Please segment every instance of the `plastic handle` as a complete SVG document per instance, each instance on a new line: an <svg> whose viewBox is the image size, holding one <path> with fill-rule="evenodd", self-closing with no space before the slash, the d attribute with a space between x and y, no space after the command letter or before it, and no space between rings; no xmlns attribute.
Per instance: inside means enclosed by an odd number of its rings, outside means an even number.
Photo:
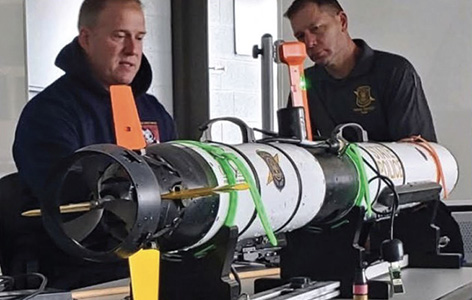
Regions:
<svg viewBox="0 0 472 300"><path fill-rule="evenodd" d="M201 126L199 128L200 131L202 131L202 135L200 139L201 142L205 142L212 141L211 130L213 124L217 122L226 121L230 122L238 126L240 129L243 141L243 143L252 143L256 141L253 130L246 123L240 119L233 117L223 117L221 118L217 118L209 120Z"/></svg>
<svg viewBox="0 0 472 300"><path fill-rule="evenodd" d="M306 57L306 53L305 44L298 42L285 42L280 44L278 50L278 57L280 61L288 65L289 69L289 74L291 89L291 96L293 107L303 107L305 111L305 115L306 135L308 140L313 140L312 133L311 120L309 114L309 108L306 90L301 86L302 80L304 77L304 69L303 64Z"/></svg>

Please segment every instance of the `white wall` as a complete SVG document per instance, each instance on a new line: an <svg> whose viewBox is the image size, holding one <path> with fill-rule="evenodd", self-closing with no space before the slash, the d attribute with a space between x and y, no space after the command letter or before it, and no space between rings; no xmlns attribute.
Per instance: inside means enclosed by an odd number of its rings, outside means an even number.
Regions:
<svg viewBox="0 0 472 300"><path fill-rule="evenodd" d="M472 195L472 144L472 44L472 0L417 0L413 1L403 0L339 0L347 13L349 20L349 30L353 38L364 38L373 48L401 54L411 61L422 78L423 86L432 112L439 141L453 153L459 163L460 173L459 183L450 198L457 199L470 199ZM283 32L290 34L283 37L287 40L292 39L290 26L287 20L283 20ZM292 0L281 0L285 8Z"/></svg>
<svg viewBox="0 0 472 300"><path fill-rule="evenodd" d="M65 73L60 69L54 66L54 62L59 51L77 35L77 27L78 13L82 0L25 0L26 32L26 49L29 99L33 97L51 83Z"/></svg>
<svg viewBox="0 0 472 300"><path fill-rule="evenodd" d="M78 33L76 28L78 9L83 0L0 0L0 35L2 39L0 47L0 176L16 171L11 154L14 132L19 115L28 98L27 93L28 81L33 90L41 90L63 73L53 63L60 49ZM170 0L143 0L148 34L145 39L144 52L148 58L153 69L153 80L149 91L158 97L170 113L172 113L172 82L171 47ZM28 51L29 65L25 56ZM27 32L28 41L24 38Z"/></svg>
<svg viewBox="0 0 472 300"><path fill-rule="evenodd" d="M26 85L25 50L24 25L24 8L22 0L0 0L0 35L2 39L0 43L0 176L10 173L16 170L12 160L11 149L13 141L14 129L20 112L27 100Z"/></svg>
<svg viewBox="0 0 472 300"><path fill-rule="evenodd" d="M252 127L262 128L261 101L261 61L247 54L236 54L234 11L234 0L209 0L209 57L210 79L210 118L232 116L240 118ZM213 135L214 140L223 141L229 143L237 143L241 141L238 129L230 124L223 123L216 126ZM270 23L271 33L275 41L277 33L276 2L269 10L274 12L265 19ZM261 35L252 43L244 43L249 49L243 53L252 53L252 45L256 44L260 46ZM249 1L244 1L246 5L251 5ZM246 18L246 22L251 22L250 18ZM254 32L258 30L253 27ZM256 26L255 22L251 23Z"/></svg>
<svg viewBox="0 0 472 300"><path fill-rule="evenodd" d="M144 7L146 22L146 27L147 33L144 44L144 52L150 62L153 72L153 80L149 92L157 97L165 107L169 113L173 114L172 69L172 51L171 28L171 0L142 0Z"/></svg>

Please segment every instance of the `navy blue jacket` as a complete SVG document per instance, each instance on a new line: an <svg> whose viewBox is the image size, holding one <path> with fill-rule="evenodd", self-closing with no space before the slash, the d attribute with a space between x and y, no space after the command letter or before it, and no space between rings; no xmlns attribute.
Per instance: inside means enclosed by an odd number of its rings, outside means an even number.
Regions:
<svg viewBox="0 0 472 300"><path fill-rule="evenodd" d="M45 185L48 174L57 162L81 148L92 144L107 143L116 143L111 109L110 94L93 76L83 51L76 38L62 49L56 60L56 66L64 70L65 74L32 99L24 108L17 126L13 150L13 156L21 178L32 191L35 196L40 197L41 192ZM169 114L156 98L146 93L152 79L152 72L147 59L143 56L141 66L131 85L139 115L148 141L159 140L163 142L177 138L174 123Z"/></svg>

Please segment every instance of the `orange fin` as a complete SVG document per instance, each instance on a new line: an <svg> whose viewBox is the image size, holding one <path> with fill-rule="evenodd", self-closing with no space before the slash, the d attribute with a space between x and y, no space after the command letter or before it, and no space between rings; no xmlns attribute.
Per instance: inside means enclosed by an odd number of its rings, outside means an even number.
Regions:
<svg viewBox="0 0 472 300"><path fill-rule="evenodd" d="M131 87L124 85L112 85L110 89L112 109L115 132L117 144L126 148L134 150L143 149L146 145L142 130L141 124L135 103Z"/></svg>

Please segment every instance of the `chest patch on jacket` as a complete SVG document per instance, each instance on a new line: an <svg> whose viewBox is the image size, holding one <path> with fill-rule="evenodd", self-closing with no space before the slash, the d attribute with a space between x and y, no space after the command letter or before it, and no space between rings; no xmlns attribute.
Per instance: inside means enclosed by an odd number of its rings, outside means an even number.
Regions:
<svg viewBox="0 0 472 300"><path fill-rule="evenodd" d="M158 126L156 122L141 122L142 129L143 135L147 144L149 145L150 144L159 143L160 139Z"/></svg>
<svg viewBox="0 0 472 300"><path fill-rule="evenodd" d="M357 108L352 109L356 112L360 112L362 114L366 114L375 109L375 106L371 104L376 100L372 97L371 92L371 87L369 86L359 86L354 92L357 98L356 97L356 102Z"/></svg>

